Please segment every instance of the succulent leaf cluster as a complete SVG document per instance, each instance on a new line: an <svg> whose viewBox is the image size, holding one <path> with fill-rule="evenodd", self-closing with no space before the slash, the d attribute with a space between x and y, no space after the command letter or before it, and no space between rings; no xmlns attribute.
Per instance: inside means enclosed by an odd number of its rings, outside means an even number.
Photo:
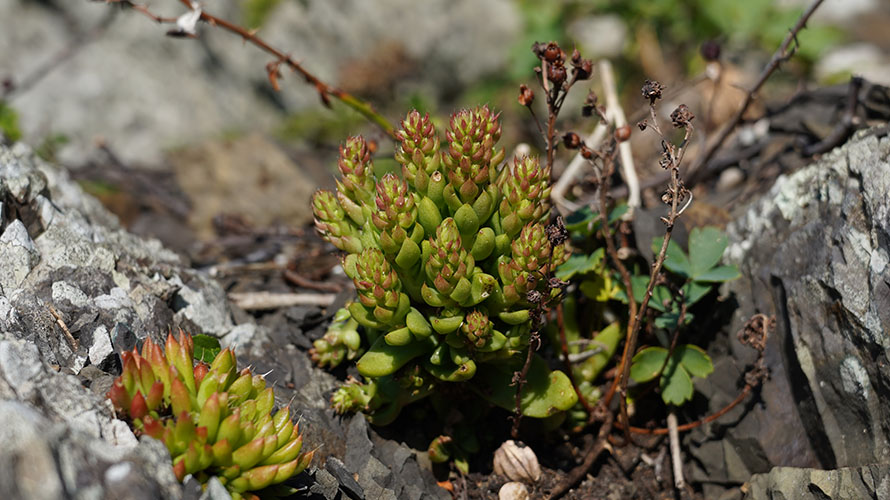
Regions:
<svg viewBox="0 0 890 500"><path fill-rule="evenodd" d="M340 150L338 192L318 191L312 199L316 228L324 238L346 254L342 267L355 284L358 299L347 306L323 339L316 341L313 356L321 364L332 366L367 349L356 364L366 383L351 381L333 396L334 407L341 411L363 410L380 424L394 418L402 406L430 394L438 383L471 381L481 364L499 364L504 372L524 357L530 333L532 309L559 293L548 286L547 279L569 256L564 244L552 244L545 229L550 215L550 171L534 157L520 156L505 163L505 150L496 146L502 133L498 115L485 106L453 114L443 141L430 118L412 110L402 122L395 159L401 166L401 176L390 173L377 179L367 145L361 137L351 137ZM572 406L575 396L562 372L554 372L554 385L539 398L551 398L554 413ZM347 317L362 328L363 347L356 346L355 328L342 328Z"/></svg>
<svg viewBox="0 0 890 500"><path fill-rule="evenodd" d="M285 407L273 414L274 394L261 375L253 375L249 369L238 371L234 353L229 349L221 350L210 365L194 362L194 346L192 337L180 331L177 339L170 333L163 349L148 338L144 342L141 354L137 349L122 354L123 373L113 383L108 395L119 415L127 417L136 431L162 441L172 456L174 473L180 481L190 474L204 484L212 475L218 477L235 499L256 497L253 492L277 485L305 469L312 459L313 451L302 453L302 437L297 425L292 422L289 408Z"/></svg>

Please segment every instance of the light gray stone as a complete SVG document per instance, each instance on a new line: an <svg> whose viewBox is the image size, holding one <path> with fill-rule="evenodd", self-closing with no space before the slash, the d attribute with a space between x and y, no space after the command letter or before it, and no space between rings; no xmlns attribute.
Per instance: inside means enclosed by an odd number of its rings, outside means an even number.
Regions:
<svg viewBox="0 0 890 500"><path fill-rule="evenodd" d="M107 329L104 325L99 325L93 332L92 344L89 349L89 359L90 363L97 366L102 364L114 351L111 342L111 338Z"/></svg>
<svg viewBox="0 0 890 500"><path fill-rule="evenodd" d="M779 467L774 468L767 474L756 474L748 483L748 492L745 497L746 500L759 500L790 499L801 500L840 500L881 499L890 498L890 464L874 464L855 468L844 468L833 470L826 470Z"/></svg>
<svg viewBox="0 0 890 500"><path fill-rule="evenodd" d="M39 253L37 252L24 224L18 220L13 220L6 228L0 236L0 261L5 262L5 272L0 275L0 290L11 290L19 287L40 259Z"/></svg>

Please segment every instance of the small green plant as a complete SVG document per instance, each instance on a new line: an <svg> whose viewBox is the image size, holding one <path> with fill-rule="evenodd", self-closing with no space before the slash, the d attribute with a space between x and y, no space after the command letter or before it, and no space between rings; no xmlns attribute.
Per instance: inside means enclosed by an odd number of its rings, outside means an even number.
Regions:
<svg viewBox="0 0 890 500"><path fill-rule="evenodd" d="M351 137L340 150L338 192L320 191L312 198L317 228L324 238L346 253L342 266L357 288L358 299L337 314L335 324L315 346L311 356L320 364L332 367L347 359L358 357L356 365L365 381L351 380L334 394L331 402L338 411L364 411L377 425L391 422L406 405L433 394L441 384L465 383L469 390L497 405L512 410L517 406L514 373L524 368L533 322L542 307L561 292L549 282L553 272L568 256L565 246L548 232L550 171L534 157L518 157L501 167L506 152L496 146L502 131L496 114L483 107L453 114L444 144L430 119L415 111L409 113L397 135L399 145L395 157L401 167L401 176L390 173L376 178L367 143L360 137ZM578 399L565 373L550 370L543 359L532 356L518 404L525 416L545 418L570 408ZM361 343L356 329L361 326Z"/></svg>
<svg viewBox="0 0 890 500"><path fill-rule="evenodd" d="M108 395L119 415L125 416L136 432L163 441L172 456L174 473L181 482L190 473L203 484L213 476L218 477L235 499L259 497L254 492L273 489L276 494L293 492L279 484L306 469L314 452L301 453L302 437L286 406L272 415L274 395L262 376L252 374L249 369L238 371L234 353L229 349L221 350L204 336L199 342L199 352L206 360L216 351L211 364L194 363L195 344L190 336L181 332L178 339L168 334L164 351L147 337L140 354L136 349L122 354L123 372L113 383Z"/></svg>
<svg viewBox="0 0 890 500"><path fill-rule="evenodd" d="M681 405L692 398L694 392L691 377L695 376L703 378L708 376L713 370L713 366L709 357L701 348L693 345L677 345L672 353L664 347L655 346L642 349L633 357L631 369L631 376L637 383L644 383L659 377L659 385L663 401L668 404Z"/></svg>
<svg viewBox="0 0 890 500"><path fill-rule="evenodd" d="M690 234L688 255L674 240L669 242L664 264L671 277L653 288L650 306L654 311L653 323L655 336L664 345L646 347L638 351L632 359L630 375L636 383L646 383L658 377L660 394L666 404L681 405L693 397L692 376L705 378L714 370L711 361L701 348L690 344L677 344L668 337L668 332L675 332L693 322L695 316L687 310L711 292L716 284L737 278L740 274L735 266L720 266L719 262L727 245L727 237L718 229L713 227L693 228ZM585 341L576 322L576 298L570 297L563 304L566 316L564 330L570 356L585 358L574 365L573 374L581 391L591 404L596 402L600 395L592 383L610 360L623 336L617 323L609 324L589 341ZM597 315L614 314L616 302L627 303L628 299L617 271L607 266L604 249L600 247L587 254L576 254L556 270L556 275L564 280L575 279L582 294L593 303ZM567 227L574 238L581 242L600 231L600 217L586 207L568 218ZM630 278L635 301L642 302L650 277L634 273ZM609 213L608 221L615 224L626 211L626 206L618 205ZM658 253L664 238L659 236L652 241L653 252ZM583 357L586 352L597 351L588 357Z"/></svg>

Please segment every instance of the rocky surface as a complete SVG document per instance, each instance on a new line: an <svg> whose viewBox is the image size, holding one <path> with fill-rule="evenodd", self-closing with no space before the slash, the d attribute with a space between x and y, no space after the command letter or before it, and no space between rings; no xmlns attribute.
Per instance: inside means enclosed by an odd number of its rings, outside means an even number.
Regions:
<svg viewBox="0 0 890 500"><path fill-rule="evenodd" d="M265 65L273 59L234 35L199 25L200 40L176 39L164 36L170 25L160 26L135 11L91 0L0 1L0 79L22 86L10 96L10 105L19 112L26 141L37 144L48 136L61 134L69 140L59 153L64 164L83 164L95 154L95 140L102 137L126 164L155 165L161 162L164 150L235 132L270 130L286 114L321 107L316 91L286 70L279 94L273 91L266 78ZM521 21L515 4L507 0L454 0L366 2L359 0L278 1L258 34L291 55L324 81L366 95L382 90L404 94L418 93L433 100L486 74L499 71L507 62L508 51L519 35ZM242 10L248 3L238 0L214 0L203 4L208 11L225 19L243 23ZM151 8L163 16L178 16L186 10L176 1L152 3Z"/></svg>
<svg viewBox="0 0 890 500"><path fill-rule="evenodd" d="M738 407L720 421L686 438L697 463L693 476L705 482L705 496L716 498L724 486L743 483L753 473L768 473L773 466L822 468L861 467L890 461L890 408L885 404L890 394L890 365L886 351L890 345L890 171L890 139L877 129L865 132L808 167L778 179L770 191L746 209L744 215L729 225L728 260L739 266L743 276L725 289L735 307L733 332L755 313L775 314L778 324L767 345L766 360L772 376L759 392L759 400ZM714 412L738 395L741 374L755 354L733 339L715 343L710 350L718 360L714 373L701 388ZM860 498L845 495L812 498ZM864 474L849 471L837 474Z"/></svg>
<svg viewBox="0 0 890 500"><path fill-rule="evenodd" d="M834 470L803 469L786 467L776 467L767 474L757 474L750 481L746 500L767 500L790 499L802 500L879 499L890 498L890 466L882 463L854 468L842 468Z"/></svg>
<svg viewBox="0 0 890 500"><path fill-rule="evenodd" d="M283 322L274 330L248 322L242 312L237 325L222 288L208 277L189 268L156 241L140 239L122 230L115 219L67 177L66 173L35 158L21 143L10 149L0 146L0 443L0 492L3 499L122 498L229 498L218 482L202 493L193 480L181 486L174 480L165 447L149 438L139 442L123 421L116 420L104 395L120 368L119 353L135 346L148 335L160 342L169 327L218 336L224 345L235 347L242 365L250 364L275 384L279 404L290 404L295 414L300 415L306 448L318 448L314 470L298 479L321 498L440 498L448 495L436 485L431 473L420 465L423 459L406 446L377 437L362 417L339 419L327 407L327 398L337 382L331 375L315 369L294 343L309 343L303 332ZM320 323L325 317L317 310L286 310L295 324Z"/></svg>

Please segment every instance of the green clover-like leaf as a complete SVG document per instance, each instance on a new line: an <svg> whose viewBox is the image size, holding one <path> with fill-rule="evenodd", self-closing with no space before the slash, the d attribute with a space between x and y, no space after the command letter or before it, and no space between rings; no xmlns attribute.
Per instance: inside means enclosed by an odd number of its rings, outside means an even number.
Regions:
<svg viewBox="0 0 890 500"><path fill-rule="evenodd" d="M689 259L691 266L691 277L699 280L699 276L710 270L718 264L727 246L728 242L727 236L717 228L712 226L701 228L696 228L691 231L689 239Z"/></svg>
<svg viewBox="0 0 890 500"><path fill-rule="evenodd" d="M222 349L217 338L202 334L197 334L192 337L194 348L194 358L203 362L208 363L212 362Z"/></svg>
<svg viewBox="0 0 890 500"><path fill-rule="evenodd" d="M639 383L650 381L657 375L668 355L668 350L661 347L654 346L645 348L641 350L633 357L630 371L630 375L633 380Z"/></svg>
<svg viewBox="0 0 890 500"><path fill-rule="evenodd" d="M694 390L692 382L688 372L684 368L673 361L676 357L673 355L660 380L661 393L663 401L668 404L681 405L692 398Z"/></svg>
<svg viewBox="0 0 890 500"><path fill-rule="evenodd" d="M675 350L674 356L679 358L680 362L689 374L697 377L704 378L714 371L713 365L711 360L704 350L697 346L689 344L677 346Z"/></svg>
<svg viewBox="0 0 890 500"><path fill-rule="evenodd" d="M712 288L710 285L693 281L689 281L683 288L684 296L684 300L687 306L690 306L696 303L709 293Z"/></svg>
<svg viewBox="0 0 890 500"><path fill-rule="evenodd" d="M665 256L664 266L669 270L684 277L690 277L692 267L688 258L680 246L673 238L669 243ZM652 244L652 250L655 255L659 254L663 243L664 237L658 237L653 239Z"/></svg>
<svg viewBox="0 0 890 500"><path fill-rule="evenodd" d="M600 248L588 255L573 255L564 263L557 268L556 275L558 278L565 281L577 275L582 275L595 270L601 266L604 254L604 249Z"/></svg>
<svg viewBox="0 0 890 500"><path fill-rule="evenodd" d="M695 281L706 282L723 282L733 280L741 276L737 266L719 266L703 272L695 276Z"/></svg>

